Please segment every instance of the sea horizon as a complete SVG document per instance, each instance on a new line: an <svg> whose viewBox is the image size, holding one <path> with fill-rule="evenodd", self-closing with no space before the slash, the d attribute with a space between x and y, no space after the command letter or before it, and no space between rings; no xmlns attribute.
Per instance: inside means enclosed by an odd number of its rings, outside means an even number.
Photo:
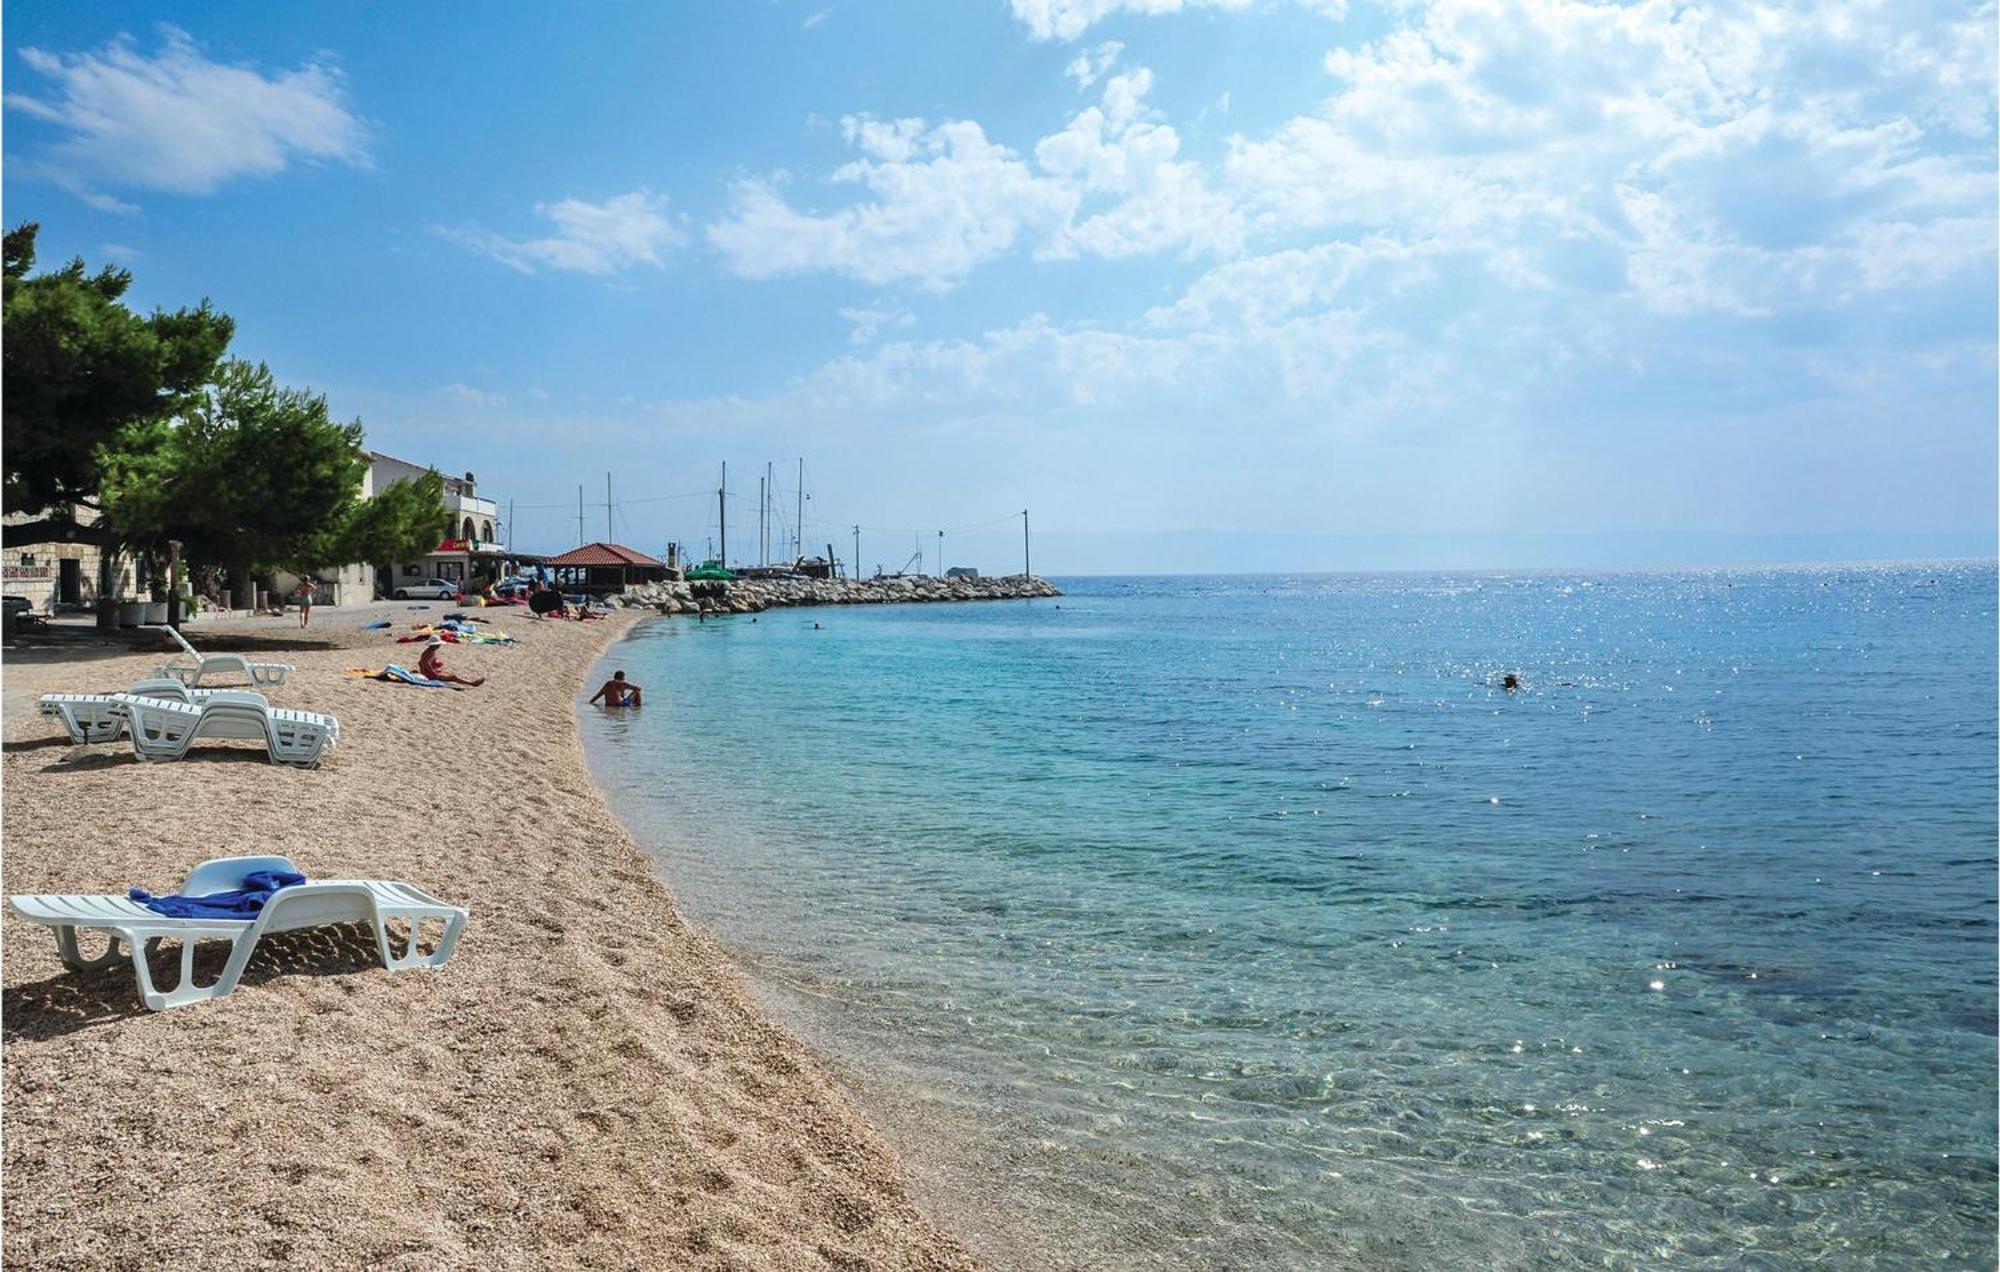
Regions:
<svg viewBox="0 0 2000 1272"><path fill-rule="evenodd" d="M1672 561L1598 565L1539 564L1535 565L1392 566L1308 569L1053 571L1037 575L1058 582L1063 580L1229 578L1324 578L1476 573L1522 575L1526 576L1580 573L1606 575L1696 573L1734 570L1751 571L1800 570L1818 568L1904 568L1992 564L2000 569L2000 553L1947 556L1902 556L1757 560ZM1008 577L1008 571L994 571L993 577Z"/></svg>

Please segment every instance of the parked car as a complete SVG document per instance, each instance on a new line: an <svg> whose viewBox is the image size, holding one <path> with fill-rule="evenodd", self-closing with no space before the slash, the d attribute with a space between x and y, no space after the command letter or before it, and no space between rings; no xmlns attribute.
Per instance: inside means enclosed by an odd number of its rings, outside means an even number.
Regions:
<svg viewBox="0 0 2000 1272"><path fill-rule="evenodd" d="M495 593L502 597L511 597L531 593L536 585L536 580L526 576L513 576L498 582L495 587Z"/></svg>
<svg viewBox="0 0 2000 1272"><path fill-rule="evenodd" d="M399 600L422 599L453 599L459 595L460 585L450 581L433 578L419 582L399 584L394 590L393 597Z"/></svg>

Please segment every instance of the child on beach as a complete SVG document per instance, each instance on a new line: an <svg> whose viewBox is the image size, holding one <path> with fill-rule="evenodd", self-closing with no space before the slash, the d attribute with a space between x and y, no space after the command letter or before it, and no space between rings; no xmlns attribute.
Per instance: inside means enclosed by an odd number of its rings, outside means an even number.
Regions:
<svg viewBox="0 0 2000 1272"><path fill-rule="evenodd" d="M441 638L432 635L425 643L418 665L418 673L427 678L457 685L476 687L484 684L484 678L467 679L445 671L440 652L443 642Z"/></svg>
<svg viewBox="0 0 2000 1272"><path fill-rule="evenodd" d="M593 705L600 699L604 700L606 707L621 708L628 705L634 707L642 706L642 688L626 680L626 673L621 668L592 697L588 702Z"/></svg>

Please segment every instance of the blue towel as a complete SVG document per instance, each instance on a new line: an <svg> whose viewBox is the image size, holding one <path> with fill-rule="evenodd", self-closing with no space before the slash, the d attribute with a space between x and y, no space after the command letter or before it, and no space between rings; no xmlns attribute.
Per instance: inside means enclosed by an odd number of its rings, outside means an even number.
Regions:
<svg viewBox="0 0 2000 1272"><path fill-rule="evenodd" d="M302 874L280 871L256 871L245 875L241 889L192 897L183 895L155 896L138 887L130 889L129 898L166 917L187 918L252 919L278 889L305 883L307 878Z"/></svg>
<svg viewBox="0 0 2000 1272"><path fill-rule="evenodd" d="M383 621L374 622L363 625L360 630L372 630L390 628L393 624L388 620L381 620Z"/></svg>
<svg viewBox="0 0 2000 1272"><path fill-rule="evenodd" d="M383 668L376 678L387 681L396 681L422 687L450 688L447 682L424 676L397 664L389 664Z"/></svg>

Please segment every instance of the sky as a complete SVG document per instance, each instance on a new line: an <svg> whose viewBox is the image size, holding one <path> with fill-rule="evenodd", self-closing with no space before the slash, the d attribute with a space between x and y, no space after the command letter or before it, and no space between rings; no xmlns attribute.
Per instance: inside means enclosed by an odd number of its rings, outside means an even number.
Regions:
<svg viewBox="0 0 2000 1272"><path fill-rule="evenodd" d="M232 3L173 6L16 0L5 13L4 196L7 222L39 221L45 265L73 256L130 267L140 308L212 301L238 321L234 350L364 423L371 448L478 477L518 548L561 552L584 538L611 537L657 554L670 539L707 551L727 461L731 560L758 554L758 480L770 462L788 535L805 464L804 543L892 569L913 555L1002 573L1020 569L1025 508L1039 574L1649 564L1994 553L1996 513L1995 9L1991 2L1585 4L1549 0L1068 0L429 6Z"/></svg>

